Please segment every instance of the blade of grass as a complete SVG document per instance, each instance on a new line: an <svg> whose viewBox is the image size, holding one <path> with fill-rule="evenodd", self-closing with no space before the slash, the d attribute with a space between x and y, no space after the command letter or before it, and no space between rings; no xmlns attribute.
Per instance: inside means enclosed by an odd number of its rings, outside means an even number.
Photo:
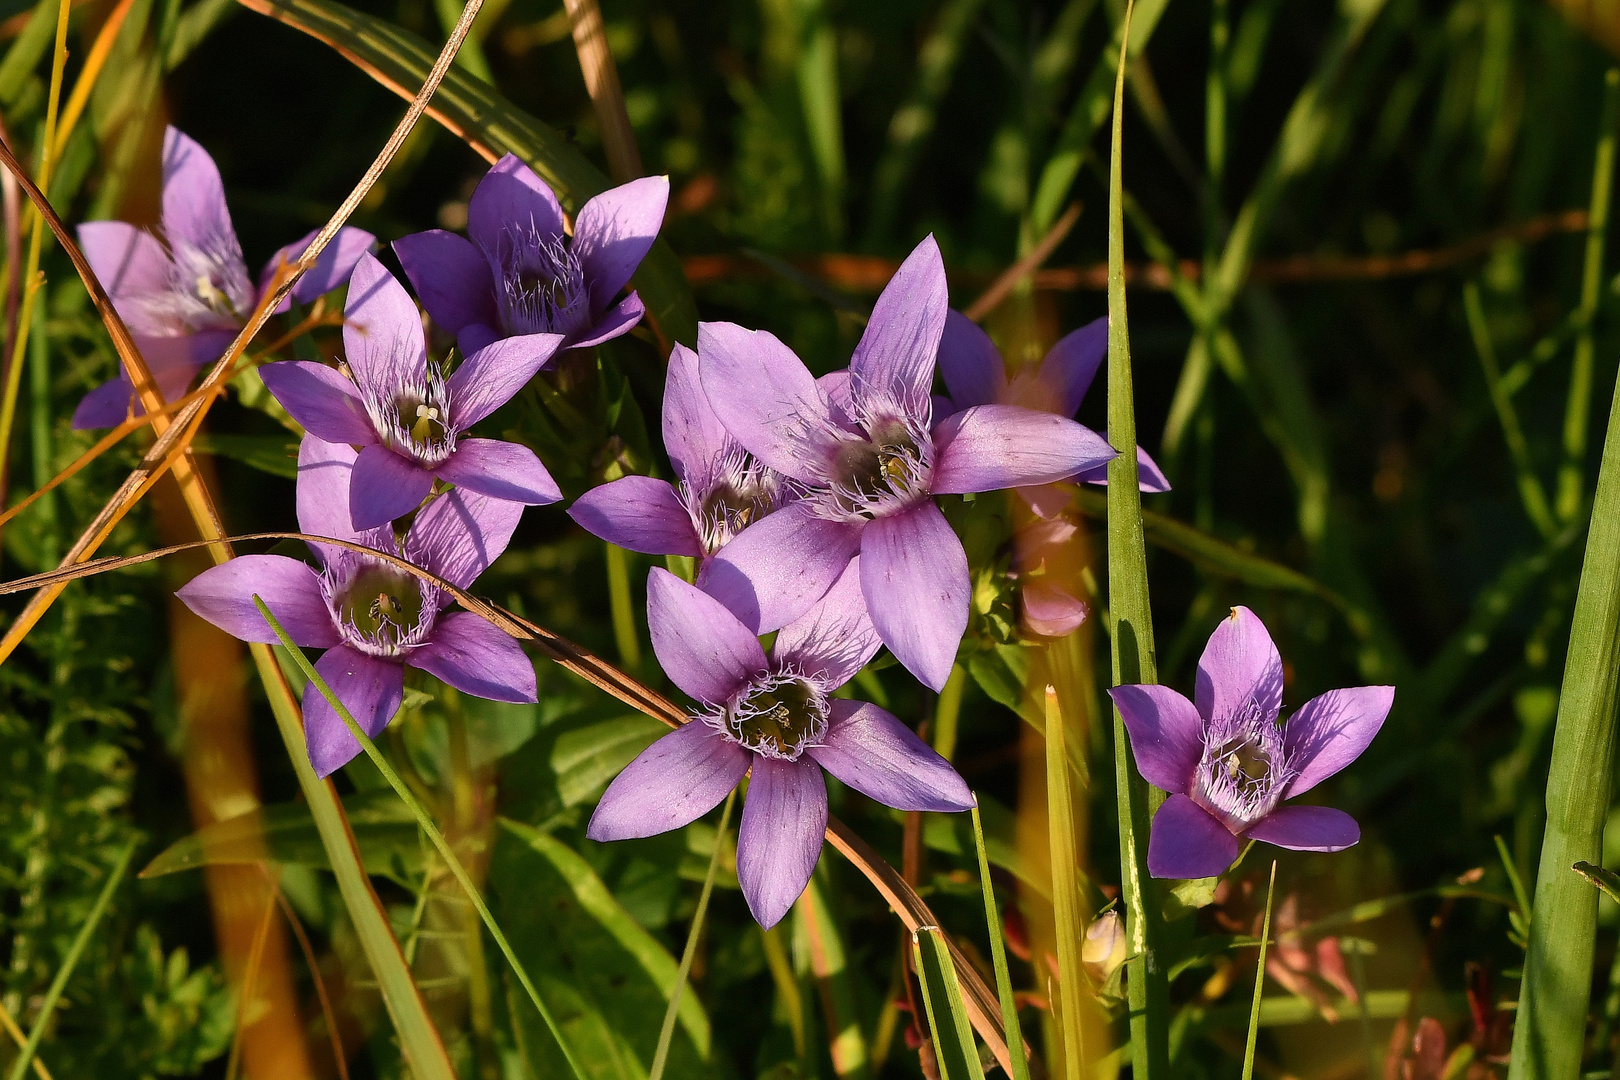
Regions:
<svg viewBox="0 0 1620 1080"><path fill-rule="evenodd" d="M609 589L611 618L615 640L621 663L629 670L634 672L641 670L641 654L639 637L632 600L628 561L630 556L624 549L610 543L604 545Z"/></svg>
<svg viewBox="0 0 1620 1080"><path fill-rule="evenodd" d="M1564 459L1558 475L1556 510L1561 521L1568 522L1577 518L1583 501L1584 469L1592 407L1591 399L1594 355L1593 325L1601 296L1603 260L1614 172L1617 124L1620 120L1620 68L1612 68L1606 73L1604 99L1595 153L1580 303L1577 312L1579 325L1567 399L1563 438Z"/></svg>
<svg viewBox="0 0 1620 1080"><path fill-rule="evenodd" d="M918 928L912 936L914 958L940 1073L941 1080L985 1080L950 951L941 930L936 925Z"/></svg>
<svg viewBox="0 0 1620 1080"><path fill-rule="evenodd" d="M26 1037L2 1002L0 1002L0 1024L20 1049L26 1044ZM39 1080L53 1080L53 1076L36 1053L31 1066Z"/></svg>
<svg viewBox="0 0 1620 1080"><path fill-rule="evenodd" d="M1618 386L1610 413L1591 516L1591 523L1572 623L1546 790L1546 826L1534 894L1534 907L1509 1067L1509 1080L1573 1077L1579 1074L1596 935L1597 893L1569 868L1576 862L1602 863L1602 840L1611 792L1617 708L1620 704L1620 390Z"/></svg>
<svg viewBox="0 0 1620 1080"><path fill-rule="evenodd" d="M1257 1039L1260 1021L1265 974L1265 967L1273 907L1277 862L1273 861L1271 868L1258 957L1254 990L1246 1040L1242 1080L1252 1080L1254 1070Z"/></svg>
<svg viewBox="0 0 1620 1080"><path fill-rule="evenodd" d="M1156 683L1156 658L1148 590L1144 531L1140 501L1133 388L1125 293L1122 163L1123 96L1132 4L1126 6L1115 83L1109 176L1108 251L1109 258L1107 388L1108 440L1119 454L1108 466L1108 577L1113 684ZM1168 992L1164 965L1156 955L1161 937L1161 919L1156 893L1146 868L1146 842L1151 817L1164 795L1149 788L1135 766L1121 715L1114 709L1114 739L1122 884L1130 958L1127 970L1133 1076L1138 1080L1160 1080L1168 1074Z"/></svg>
<svg viewBox="0 0 1620 1080"><path fill-rule="evenodd" d="M796 950L801 949L820 998L828 1049L835 1075L844 1080L869 1080L872 1073L866 1038L862 1031L845 937L829 904L825 870L820 878L813 877L794 907L794 933Z"/></svg>
<svg viewBox="0 0 1620 1080"><path fill-rule="evenodd" d="M295 663L333 708L372 762L407 806L475 908L551 1033L577 1079L584 1080L583 1070L553 1017L484 901L478 888L426 810L333 691L282 627L259 596L253 595L253 601Z"/></svg>
<svg viewBox="0 0 1620 1080"><path fill-rule="evenodd" d="M1077 1080L1090 1073L1084 1027L1086 980L1081 958L1082 913L1076 850L1081 841L1076 825L1070 772L1067 758L1065 720L1059 706L1056 688L1048 685L1045 694L1045 729L1049 843L1050 847L1060 995L1057 1011L1064 1052L1065 1076Z"/></svg>
<svg viewBox="0 0 1620 1080"><path fill-rule="evenodd" d="M1028 1059L1022 1051L1021 1042L1015 1041L1021 1030L1011 980L1002 925L995 899L979 811L976 804L971 811L975 842L998 996L1001 1007L1003 1027L1008 1036L1009 1047L1017 1047L1011 1056L1010 1080L1031 1080Z"/></svg>
<svg viewBox="0 0 1620 1080"><path fill-rule="evenodd" d="M120 0L99 30L64 108L52 144L52 155L60 158L79 118L89 101L90 94L110 54L127 15L133 5L133 0Z"/></svg>
<svg viewBox="0 0 1620 1080"><path fill-rule="evenodd" d="M1515 408L1503 389L1499 366L1484 313L1477 284L1469 281L1464 290L1465 313L1476 352L1480 360L1489 393L1501 426L1503 437L1514 465L1520 494L1527 516L1543 537L1551 537L1557 528L1539 478L1536 474Z"/></svg>
<svg viewBox="0 0 1620 1080"><path fill-rule="evenodd" d="M110 905L113 896L121 882L139 841L131 840L117 858L100 893L38 1005L38 1011L27 1038L7 1074L7 1080L23 1080L26 1074L74 969Z"/></svg>
<svg viewBox="0 0 1620 1080"><path fill-rule="evenodd" d="M726 799L715 838L714 847L684 948L674 989L662 1023L659 1039L649 1072L649 1080L661 1080L679 1013L680 1000L688 980L691 967L701 933L718 867L726 845L725 840L737 792L734 788Z"/></svg>

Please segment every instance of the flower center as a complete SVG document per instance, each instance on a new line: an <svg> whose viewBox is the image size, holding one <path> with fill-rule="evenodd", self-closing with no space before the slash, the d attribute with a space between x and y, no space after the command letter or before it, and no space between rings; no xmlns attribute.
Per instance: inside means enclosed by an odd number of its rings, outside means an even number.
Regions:
<svg viewBox="0 0 1620 1080"><path fill-rule="evenodd" d="M444 409L407 395L395 399L394 405L399 429L407 433L412 443L421 450L435 448L445 442L448 433L443 418Z"/></svg>
<svg viewBox="0 0 1620 1080"><path fill-rule="evenodd" d="M1271 812L1294 775L1284 756L1281 730L1272 718L1263 714L1252 701L1230 717L1212 721L1196 776L1197 782L1191 798L1238 833Z"/></svg>
<svg viewBox="0 0 1620 1080"><path fill-rule="evenodd" d="M908 424L897 420L884 420L868 426L868 438L847 440L836 451L830 494L835 508L847 517L872 518L902 510L928 493L928 481L931 474L932 444L926 433L914 432Z"/></svg>
<svg viewBox="0 0 1620 1080"><path fill-rule="evenodd" d="M450 423L447 390L441 373L435 365L428 363L420 381L414 384L374 387L357 381L368 415L385 446L427 468L441 464L455 449L459 433ZM409 348L404 343L397 348Z"/></svg>
<svg viewBox="0 0 1620 1080"><path fill-rule="evenodd" d="M507 334L557 333L570 334L586 330L590 323L590 298L583 267L563 237L542 237L533 226L512 224L503 233L497 260L501 267L501 285L496 295Z"/></svg>
<svg viewBox="0 0 1620 1080"><path fill-rule="evenodd" d="M812 682L796 675L784 673L765 676L752 682L724 711L725 733L749 750L768 757L796 760L808 745L817 744L825 735L828 719L828 703L825 693Z"/></svg>
<svg viewBox="0 0 1620 1080"><path fill-rule="evenodd" d="M424 596L421 584L415 577L389 566L367 560L336 590L333 607L345 640L361 651L378 656L397 656L405 647L417 644L431 625L434 612Z"/></svg>
<svg viewBox="0 0 1620 1080"><path fill-rule="evenodd" d="M738 447L731 447L717 458L707 482L683 493L706 554L713 555L751 524L780 506L782 492L779 477Z"/></svg>

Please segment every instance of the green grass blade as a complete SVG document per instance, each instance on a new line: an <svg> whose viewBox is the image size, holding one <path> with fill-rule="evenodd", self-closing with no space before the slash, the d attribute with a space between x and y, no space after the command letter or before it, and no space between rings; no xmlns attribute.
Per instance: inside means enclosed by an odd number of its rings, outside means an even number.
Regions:
<svg viewBox="0 0 1620 1080"><path fill-rule="evenodd" d="M1477 284L1469 281L1464 292L1465 313L1476 352L1480 360L1491 401L1497 413L1503 436L1513 462L1522 501L1527 515L1543 537L1550 537L1557 530L1541 482L1535 472L1517 414L1510 397L1504 392L1499 365L1484 313Z"/></svg>
<svg viewBox="0 0 1620 1080"><path fill-rule="evenodd" d="M1107 400L1108 440L1120 454L1108 465L1108 554L1113 684L1156 683L1157 669L1149 597L1136 450L1137 443L1124 276L1124 235L1121 157L1125 66L1122 58L1116 73L1109 181L1108 236L1108 314ZM1116 708L1113 716L1122 882L1130 959L1127 973L1133 1073L1137 1080L1158 1080L1167 1075L1169 1011L1165 966L1156 955L1161 937L1161 916L1145 861L1150 817L1164 796L1150 789L1135 767L1123 722ZM1127 54L1132 8L1128 6L1123 27Z"/></svg>
<svg viewBox="0 0 1620 1080"><path fill-rule="evenodd" d="M459 883L551 1032L577 1079L584 1080L585 1074L520 961L516 957L506 937L494 919L472 879L424 808L338 697L285 631L259 596L253 595L254 603L296 663L340 717L369 758L409 808L417 822Z"/></svg>
<svg viewBox="0 0 1620 1080"><path fill-rule="evenodd" d="M1264 914L1255 982L1246 1041L1242 1076L1244 1080L1252 1080L1260 1019L1265 976L1265 967L1273 907L1277 864L1275 860L1271 867L1266 904Z"/></svg>
<svg viewBox="0 0 1620 1080"><path fill-rule="evenodd" d="M973 1033L949 949L938 927L922 927L913 936L914 960L942 1080L985 1080Z"/></svg>
<svg viewBox="0 0 1620 1080"><path fill-rule="evenodd" d="M970 810L996 983L1012 1066L1011 1080L1030 1080L1030 1072L1020 1036L1020 1027L1008 963L1002 925L995 899L979 808L975 806Z"/></svg>
<svg viewBox="0 0 1620 1080"><path fill-rule="evenodd" d="M1509 1069L1509 1080L1574 1077L1579 1074L1595 942L1598 893L1569 868L1576 862L1602 863L1602 840L1611 791L1617 708L1620 703L1620 391L1618 387L1611 409L1571 629L1546 791L1547 820L1534 894L1534 907Z"/></svg>
<svg viewBox="0 0 1620 1080"><path fill-rule="evenodd" d="M75 938L39 1004L35 1020L25 1042L7 1074L7 1080L23 1080L76 965L106 912L133 856L138 840L131 840L123 849L110 872L101 892Z"/></svg>
<svg viewBox="0 0 1620 1080"><path fill-rule="evenodd" d="M872 1074L868 1043L862 1028L855 983L857 973L846 943L846 937L828 901L829 892L825 879L813 876L794 908L794 947L814 984L821 1002L825 1036L835 1075L842 1080L869 1080Z"/></svg>
<svg viewBox="0 0 1620 1080"><path fill-rule="evenodd" d="M1082 963L1082 908L1076 849L1079 839L1075 821L1071 779L1067 758L1065 723L1054 687L1046 688L1046 770L1050 851L1060 995L1057 1009L1066 1066L1065 1075L1076 1080L1089 1072L1084 1029L1084 1008L1086 977Z"/></svg>
<svg viewBox="0 0 1620 1080"><path fill-rule="evenodd" d="M679 1014L680 1000L688 980L692 963L700 936L717 871L725 845L725 839L736 796L735 788L725 801L710 861L680 962L678 977L662 1024L658 1043L649 1073L649 1080L661 1080Z"/></svg>

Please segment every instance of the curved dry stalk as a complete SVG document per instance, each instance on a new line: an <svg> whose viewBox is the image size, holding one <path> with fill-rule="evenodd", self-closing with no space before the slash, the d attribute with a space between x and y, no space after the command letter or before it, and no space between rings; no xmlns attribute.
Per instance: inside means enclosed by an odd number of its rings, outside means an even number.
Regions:
<svg viewBox="0 0 1620 1080"><path fill-rule="evenodd" d="M242 534L225 538L225 543L292 539L330 545L376 558L451 595L462 608L485 619L515 639L534 643L545 656L627 705L674 728L688 721L688 713L674 702L566 638L490 602L481 599L401 557L350 541L291 531ZM829 817L825 839L868 879L910 932L938 924L938 919L913 888L862 839L836 817ZM1010 1067L998 998L956 944L947 941L961 981L972 1024L1005 1068ZM73 580L140 565L182 551L208 546L206 540L171 546L131 556L103 558L0 584L0 596L46 587L60 587Z"/></svg>

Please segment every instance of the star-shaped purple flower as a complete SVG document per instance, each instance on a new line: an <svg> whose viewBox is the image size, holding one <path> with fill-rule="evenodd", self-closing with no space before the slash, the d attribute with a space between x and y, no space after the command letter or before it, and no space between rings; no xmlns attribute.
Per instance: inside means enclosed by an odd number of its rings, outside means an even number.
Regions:
<svg viewBox="0 0 1620 1080"><path fill-rule="evenodd" d="M504 337L548 333L562 334L565 348L592 346L630 331L645 311L635 291L615 305L614 301L654 242L663 219L669 191L668 177L643 177L594 196L579 210L571 243L565 231L564 214L551 188L517 157L507 153L482 178L468 205L468 240L445 230L430 230L403 237L392 246L433 321L454 335L466 355Z"/></svg>
<svg viewBox="0 0 1620 1080"><path fill-rule="evenodd" d="M326 650L314 666L368 734L376 738L402 705L404 666L422 669L464 693L499 701L535 703L538 690L533 666L513 639L473 613L448 610L454 601L448 594L380 560L330 545L311 544L320 571L297 559L274 555L245 555L207 570L176 593L194 613L242 640L275 644L279 640L251 600L256 593L299 646ZM355 459L353 449L306 436L300 448L297 507L301 532L347 540L396 555L464 589L505 549L522 511L517 504L457 490L440 495L418 514L400 547L391 529L352 529L347 512ZM361 748L312 681L302 697L310 761L320 776L327 776L354 757Z"/></svg>
<svg viewBox="0 0 1620 1080"><path fill-rule="evenodd" d="M562 339L554 333L503 338L472 353L446 378L428 359L422 322L405 288L372 256L366 253L354 268L347 300L343 332L349 377L323 364L291 360L261 367L265 385L308 432L328 442L360 446L348 509L356 529L376 528L411 511L428 495L436 478L482 495L523 504L544 505L561 499L559 487L531 449L503 441L464 437L467 430L512 397L554 355Z"/></svg>
<svg viewBox="0 0 1620 1080"><path fill-rule="evenodd" d="M765 929L780 921L803 890L819 858L828 812L823 770L878 802L903 810L960 811L975 805L969 789L949 764L888 712L872 704L831 697L874 655L880 644L861 599L857 559L817 604L779 632L768 656L753 632L713 598L662 569L653 569L648 582L648 615L653 647L666 674L701 706L689 722L643 751L606 789L586 833L599 841L649 836L687 825L715 807L752 768L737 841L737 875L752 914Z"/></svg>
<svg viewBox="0 0 1620 1080"><path fill-rule="evenodd" d="M618 546L642 553L710 558L744 529L781 506L792 494L783 478L753 457L721 425L699 383L699 355L676 343L669 358L663 407L663 439L677 477L676 484L640 475L626 476L584 493L568 512L588 532Z"/></svg>
<svg viewBox="0 0 1620 1080"><path fill-rule="evenodd" d="M747 529L709 562L702 584L753 629L763 632L788 624L819 598L859 552L864 595L878 633L900 662L935 690L943 688L967 624L970 584L965 551L932 497L1052 482L1108 461L1116 453L1099 435L1065 417L1007 404L978 404L933 424L930 392L948 305L945 274L938 247L930 236L913 251L880 296L847 371L815 380L801 361L774 336L722 322L699 325L701 380L713 409L732 436L765 464L804 486L804 496Z"/></svg>
<svg viewBox="0 0 1620 1080"><path fill-rule="evenodd" d="M1282 661L1264 625L1248 608L1238 607L1215 629L1199 662L1195 704L1166 686L1124 685L1109 690L1127 728L1139 770L1149 782L1171 794L1153 819L1148 854L1149 873L1160 878L1199 878L1222 874L1237 856L1240 840L1256 840L1295 850L1338 852L1360 839L1359 825L1348 814L1328 806L1281 806L1349 765L1365 750L1387 716L1395 693L1392 686L1367 686L1330 691L1307 702L1283 726L1278 723L1283 685Z"/></svg>
<svg viewBox="0 0 1620 1080"><path fill-rule="evenodd" d="M222 178L212 158L192 139L170 126L164 138L161 229L156 234L120 221L85 222L77 228L78 239L86 257L139 346L161 394L170 401L182 396L197 372L223 355L280 264L300 256L316 232L278 251L266 265L257 286L250 280L224 197ZM304 304L344 283L357 259L372 247L375 237L361 229L343 228L293 288L291 297ZM126 372L90 392L74 411L74 429L109 427L123 423L132 406L136 415L143 413Z"/></svg>
<svg viewBox="0 0 1620 1080"><path fill-rule="evenodd" d="M935 400L936 418L981 404L1008 404L1074 417L1107 354L1107 318L1099 318L1061 338L1049 351L1038 368L1020 370L1009 381L1005 361L987 334L967 317L952 309L948 314L939 352L939 369L950 395ZM1070 500L1070 491L1048 485L1018 488L1020 494L1041 517L1054 517ZM1139 488L1146 492L1168 492L1171 486L1151 456L1138 446ZM1105 485L1107 462L1080 471L1066 480Z"/></svg>

